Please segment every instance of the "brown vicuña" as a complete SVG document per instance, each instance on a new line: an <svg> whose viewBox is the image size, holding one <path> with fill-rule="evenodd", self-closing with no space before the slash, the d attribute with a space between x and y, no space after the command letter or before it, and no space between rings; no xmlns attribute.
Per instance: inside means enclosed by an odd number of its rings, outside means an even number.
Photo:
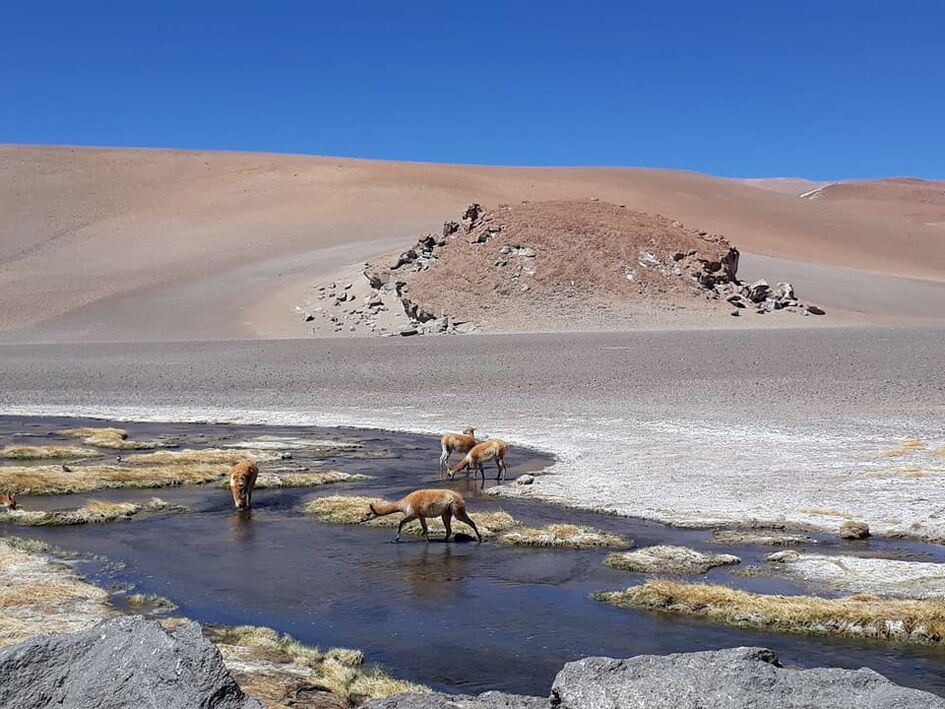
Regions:
<svg viewBox="0 0 945 709"><path fill-rule="evenodd" d="M255 462L247 458L236 463L232 469L230 479L230 489L236 509L250 509L252 495L258 474L258 468Z"/></svg>
<svg viewBox="0 0 945 709"><path fill-rule="evenodd" d="M0 493L0 507L6 508L12 510L17 508L17 492L12 492L8 494Z"/></svg>
<svg viewBox="0 0 945 709"><path fill-rule="evenodd" d="M506 472L506 465L504 460L508 447L505 441L498 439L490 439L474 446L458 464L448 468L448 478L452 479L456 473L468 468L479 469L484 484L485 478L483 463L491 460L495 460L498 470L497 480L504 479Z"/></svg>
<svg viewBox="0 0 945 709"><path fill-rule="evenodd" d="M466 427L461 434L459 433L446 433L441 438L440 474L445 474L448 468L449 456L455 451L465 454L477 444L475 436L475 429L472 427Z"/></svg>
<svg viewBox="0 0 945 709"><path fill-rule="evenodd" d="M452 490L432 489L422 489L413 492L396 502L388 502L370 503L368 512L360 519L362 523L378 517L400 512L405 515L400 522L394 542L398 542L404 525L416 519L420 522L424 539L429 542L426 518L441 516L446 533L445 541L452 535L451 524L452 516L470 526L474 531L480 544L482 539L478 529L466 512L465 501L460 494Z"/></svg>

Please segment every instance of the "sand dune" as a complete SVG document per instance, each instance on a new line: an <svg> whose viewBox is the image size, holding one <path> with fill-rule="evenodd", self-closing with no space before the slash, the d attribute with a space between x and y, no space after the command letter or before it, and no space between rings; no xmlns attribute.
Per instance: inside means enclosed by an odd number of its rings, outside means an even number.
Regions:
<svg viewBox="0 0 945 709"><path fill-rule="evenodd" d="M877 180L837 182L813 188L805 193L806 198L825 203L851 213L859 214L882 220L901 221L910 224L945 227L945 181L934 181L911 178L889 178Z"/></svg>
<svg viewBox="0 0 945 709"><path fill-rule="evenodd" d="M418 232L435 229L471 200L494 204L524 200L596 197L641 211L663 214L691 226L724 234L744 252L828 267L845 267L910 278L945 280L945 240L939 227L865 216L829 199L809 200L733 180L670 170L581 168L504 168L383 162L306 156L180 151L11 146L0 148L0 337L7 341L93 341L302 336L291 310L318 276L414 240Z"/></svg>

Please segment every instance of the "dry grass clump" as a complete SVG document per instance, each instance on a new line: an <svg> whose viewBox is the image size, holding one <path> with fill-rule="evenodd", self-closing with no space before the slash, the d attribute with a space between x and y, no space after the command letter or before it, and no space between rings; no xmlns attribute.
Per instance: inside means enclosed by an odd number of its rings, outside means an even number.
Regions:
<svg viewBox="0 0 945 709"><path fill-rule="evenodd" d="M59 466L10 466L0 467L0 489L9 489L34 495L53 495L79 493L100 489L127 488L151 488L212 482L220 479L229 474L229 466L221 464L176 464L128 467L113 465L94 464L75 467L68 471Z"/></svg>
<svg viewBox="0 0 945 709"><path fill-rule="evenodd" d="M97 456L99 452L93 449L67 445L43 445L39 446L17 445L8 445L0 449L0 458L24 460L69 459Z"/></svg>
<svg viewBox="0 0 945 709"><path fill-rule="evenodd" d="M910 438L903 441L898 447L888 450L880 452L878 455L882 457L899 457L907 455L927 449L927 445L919 439L915 438Z"/></svg>
<svg viewBox="0 0 945 709"><path fill-rule="evenodd" d="M325 651L301 643L287 635L281 635L272 629L248 626L232 627L204 626L204 633L220 650L225 662L244 691L260 699L269 707L284 707L297 706L296 701L301 692L309 694L314 691L330 692L345 701L338 706L346 706L348 701L384 697L406 692L430 692L426 687L394 679L378 668L365 665L363 654L359 651L335 648Z"/></svg>
<svg viewBox="0 0 945 709"><path fill-rule="evenodd" d="M84 581L69 567L56 563L32 550L21 540L0 539L0 646L16 643L39 634L74 632L90 627L100 620L114 614L104 590Z"/></svg>
<svg viewBox="0 0 945 709"><path fill-rule="evenodd" d="M810 544L818 544L817 540L807 535L787 533L775 530L756 529L758 530L716 530L713 534L712 542L721 545L749 545L772 546L786 546Z"/></svg>
<svg viewBox="0 0 945 709"><path fill-rule="evenodd" d="M158 613L171 612L179 607L168 599L162 596L154 594L130 594L124 599L129 606L139 611L142 610Z"/></svg>
<svg viewBox="0 0 945 709"><path fill-rule="evenodd" d="M380 503L381 499L355 496L326 496L309 500L303 507L304 512L313 516L321 522L332 524L358 524L371 503ZM499 510L492 512L481 512L470 514L483 537L489 537L517 527L519 523L506 512ZM396 528L403 516L399 514L394 514L366 521L364 526L388 528ZM430 535L445 534L445 529L440 518L429 518L427 522ZM404 527L403 533L415 536L422 536L422 531L419 522L413 521ZM452 522L453 532L472 534L472 528L454 518Z"/></svg>
<svg viewBox="0 0 945 709"><path fill-rule="evenodd" d="M591 598L625 608L644 609L705 618L714 622L777 632L874 638L899 642L927 644L940 644L945 638L945 601L939 599L917 600L882 600L870 595L860 595L837 599L828 599L811 596L788 596L751 593L713 584L691 584L666 580L655 580L623 591L592 594Z"/></svg>
<svg viewBox="0 0 945 709"><path fill-rule="evenodd" d="M13 510L0 510L0 521L26 526L68 526L109 522L121 519L128 519L143 512L152 512L166 509L168 504L159 498L153 498L145 505L109 501L91 500L77 510L63 511L25 510L20 508Z"/></svg>
<svg viewBox="0 0 945 709"><path fill-rule="evenodd" d="M552 524L541 528L517 527L501 534L498 538L499 543L510 545L558 548L585 549L609 547L614 548L626 548L632 546L632 541L619 535L605 532L594 528L569 524Z"/></svg>
<svg viewBox="0 0 945 709"><path fill-rule="evenodd" d="M125 450L146 449L160 447L161 443L154 441L135 441L127 440L128 432L123 429L108 427L81 427L59 430L60 435L82 439L85 444L103 448Z"/></svg>
<svg viewBox="0 0 945 709"><path fill-rule="evenodd" d="M278 451L262 450L244 450L234 449L228 450L209 448L205 449L186 449L171 451L165 450L142 454L133 454L124 458L125 462L134 465L173 464L177 465L194 464L220 464L233 465L245 459L250 459L256 462L279 459L281 455Z"/></svg>
<svg viewBox="0 0 945 709"><path fill-rule="evenodd" d="M260 472L255 487L259 489L267 489L315 487L327 484L345 482L369 480L370 476L358 474L351 474L339 471L323 471L319 472L277 473Z"/></svg>

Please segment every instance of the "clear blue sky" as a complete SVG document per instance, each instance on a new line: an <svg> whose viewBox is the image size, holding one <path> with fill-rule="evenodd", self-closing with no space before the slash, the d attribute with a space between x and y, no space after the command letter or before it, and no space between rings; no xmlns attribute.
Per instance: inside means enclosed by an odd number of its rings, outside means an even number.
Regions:
<svg viewBox="0 0 945 709"><path fill-rule="evenodd" d="M520 165L632 165L683 168L730 176L803 176L820 179L898 175L945 178L945 2L795 1L663 2L398 1L370 2L182 2L2 0L0 14L0 142L256 150L394 159Z"/></svg>

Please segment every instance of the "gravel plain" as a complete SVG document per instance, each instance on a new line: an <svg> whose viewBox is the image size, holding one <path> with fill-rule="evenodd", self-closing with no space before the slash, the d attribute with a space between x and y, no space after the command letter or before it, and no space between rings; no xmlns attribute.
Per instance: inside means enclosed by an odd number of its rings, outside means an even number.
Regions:
<svg viewBox="0 0 945 709"><path fill-rule="evenodd" d="M427 337L350 340L298 340L79 345L0 345L0 413L86 415L132 420L211 420L376 427L434 433L475 425L481 434L517 443L553 452L558 462L529 486L507 485L498 491L687 526L787 525L835 531L847 518L866 521L874 532L945 540L945 366L945 328L835 328L776 330L642 332L605 334ZM906 439L918 439L922 445L900 446Z"/></svg>

